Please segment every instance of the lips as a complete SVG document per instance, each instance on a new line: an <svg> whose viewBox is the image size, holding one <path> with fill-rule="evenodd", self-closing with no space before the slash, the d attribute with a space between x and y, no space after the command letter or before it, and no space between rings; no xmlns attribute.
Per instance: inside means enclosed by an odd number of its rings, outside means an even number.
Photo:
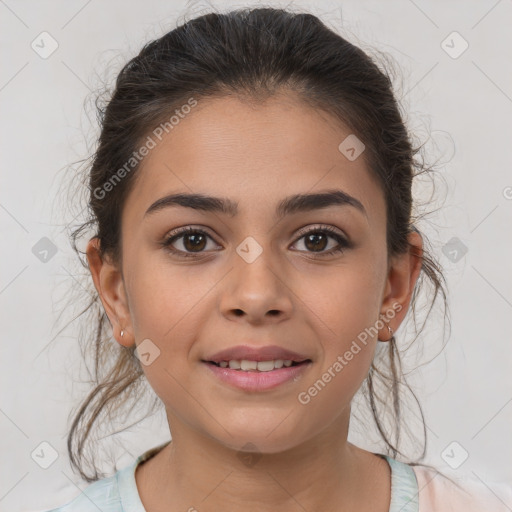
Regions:
<svg viewBox="0 0 512 512"><path fill-rule="evenodd" d="M204 358L203 362L210 362L218 364L223 361L235 360L239 361L243 360L260 362L260 361L283 360L289 360L295 363L299 363L312 360L307 356L276 345L269 345L261 347L252 347L248 345L239 345L222 350Z"/></svg>
<svg viewBox="0 0 512 512"><path fill-rule="evenodd" d="M279 368L268 371L251 370L245 371L238 369L218 367L215 363L207 362L202 362L203 366L208 373L207 374L214 377L215 381L227 385L232 389L236 389L245 392L256 393L267 392L282 386L289 385L297 387L299 381L306 374L313 364L310 359L301 363L293 363L289 366L283 366Z"/></svg>

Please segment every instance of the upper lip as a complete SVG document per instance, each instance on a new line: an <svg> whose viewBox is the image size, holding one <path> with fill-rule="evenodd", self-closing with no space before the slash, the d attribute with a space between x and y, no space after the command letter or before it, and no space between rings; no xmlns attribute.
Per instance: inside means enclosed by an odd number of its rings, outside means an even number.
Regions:
<svg viewBox="0 0 512 512"><path fill-rule="evenodd" d="M219 351L203 360L218 363L222 361L237 360L264 361L276 360L280 359L285 360L290 360L296 362L300 362L310 359L306 356L301 354L276 345L270 345L259 347L252 347L248 345L239 345Z"/></svg>

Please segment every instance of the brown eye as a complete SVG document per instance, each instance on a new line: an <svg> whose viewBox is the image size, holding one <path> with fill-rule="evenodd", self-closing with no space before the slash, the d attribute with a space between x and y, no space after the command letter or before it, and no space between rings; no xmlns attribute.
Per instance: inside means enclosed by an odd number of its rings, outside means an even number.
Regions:
<svg viewBox="0 0 512 512"><path fill-rule="evenodd" d="M190 257L204 253L207 245L208 239L213 240L211 236L203 230L190 227L178 231L173 233L162 242L162 244L166 249L179 256ZM176 245L181 244L182 247L176 247Z"/></svg>
<svg viewBox="0 0 512 512"><path fill-rule="evenodd" d="M305 246L309 249L315 252L325 250L328 241L328 237L323 233L316 232L305 236Z"/></svg>
<svg viewBox="0 0 512 512"><path fill-rule="evenodd" d="M200 251L205 248L206 243L206 239L205 235L198 233L200 234L190 234L182 235L183 240L183 244L186 250L193 252L197 250Z"/></svg>
<svg viewBox="0 0 512 512"><path fill-rule="evenodd" d="M334 229L328 226L317 228L303 233L301 237L297 239L296 243L301 240L303 240L304 247L306 248L305 252L313 253L316 256L320 256L331 255L337 253L342 252L346 249L351 247L350 243ZM329 238L338 243L328 250L327 250L329 243Z"/></svg>

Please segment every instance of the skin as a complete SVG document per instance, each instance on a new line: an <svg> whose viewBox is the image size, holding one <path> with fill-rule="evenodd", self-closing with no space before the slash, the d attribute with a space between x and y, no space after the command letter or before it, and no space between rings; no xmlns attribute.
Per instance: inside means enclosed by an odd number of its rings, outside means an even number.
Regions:
<svg viewBox="0 0 512 512"><path fill-rule="evenodd" d="M197 510L206 511L230 510L263 511L336 510L389 511L391 470L383 458L347 442L351 400L367 375L378 340L389 340L389 331L385 325L340 372L306 406L298 402L297 395L311 387L359 335L398 303L403 307L388 323L395 332L406 314L422 261L410 252L388 260L386 250L386 211L383 193L367 169L363 155L350 162L337 147L351 132L345 125L301 102L293 93L279 93L258 106L235 96L203 100L147 156L122 211L122 265L100 257L97 238L89 242L87 253L91 273L119 344L130 346L148 338L160 349L160 356L143 368L147 379L164 404L173 442L136 469L136 480L141 500L148 512ZM299 379L263 392L247 392L229 387L212 376L200 359L250 339L255 347L273 343L306 354L314 362ZM354 208L340 205L290 215L277 222L274 216L275 204L288 195L340 189L361 201L367 216ZM206 213L182 207L167 208L144 217L145 210L157 199L174 192L203 193L239 202L239 214ZM171 230L188 225L205 229L211 235L194 257L175 257L159 244ZM316 257L315 246L296 235L300 227L317 228L322 224L332 226L354 246L332 256ZM253 263L247 263L235 250L248 235L254 238L264 251ZM250 441L260 457L247 465L239 456L242 447ZM193 252L193 244L183 237L172 244L178 250ZM421 236L412 232L408 240L421 252ZM339 244L331 237L319 250L325 253Z"/></svg>

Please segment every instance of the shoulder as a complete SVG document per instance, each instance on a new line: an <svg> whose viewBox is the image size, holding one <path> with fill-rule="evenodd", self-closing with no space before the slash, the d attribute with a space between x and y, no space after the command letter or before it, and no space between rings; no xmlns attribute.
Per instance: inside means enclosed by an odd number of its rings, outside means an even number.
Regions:
<svg viewBox="0 0 512 512"><path fill-rule="evenodd" d="M461 510L468 512L479 512L486 510L497 512L510 512L512 505L512 486L504 483L484 482L476 478L468 477L456 478L451 475L449 479L443 474L435 469L419 465L411 466L418 482L419 502L419 512L431 511L442 512L457 512Z"/></svg>
<svg viewBox="0 0 512 512"><path fill-rule="evenodd" d="M133 463L119 470L113 476L96 481L84 489L75 499L64 505L45 512L131 512L144 512L144 508L138 493L135 477L135 471L138 465L155 455L172 441L168 441L156 447L151 448L138 457Z"/></svg>
<svg viewBox="0 0 512 512"><path fill-rule="evenodd" d="M47 511L48 512L98 512L99 509L103 512L120 512L123 510L117 482L116 475L99 480L91 484L82 491L78 496L68 503L60 507Z"/></svg>

